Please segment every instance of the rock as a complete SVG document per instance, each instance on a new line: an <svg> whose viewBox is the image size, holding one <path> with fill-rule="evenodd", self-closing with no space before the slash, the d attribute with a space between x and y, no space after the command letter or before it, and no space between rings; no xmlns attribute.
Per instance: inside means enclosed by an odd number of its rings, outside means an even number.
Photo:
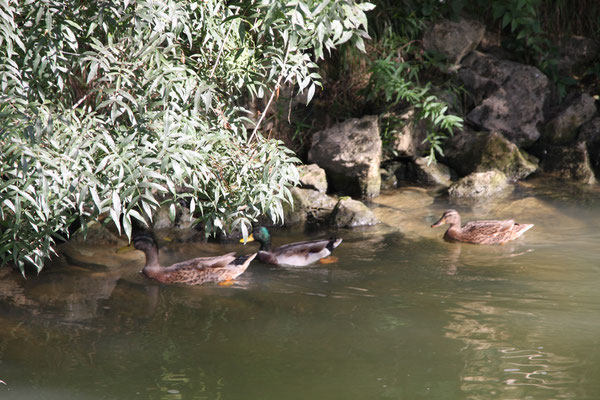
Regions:
<svg viewBox="0 0 600 400"><path fill-rule="evenodd" d="M579 132L578 140L586 143L591 166L597 177L600 177L600 117L596 117L582 126Z"/></svg>
<svg viewBox="0 0 600 400"><path fill-rule="evenodd" d="M459 63L463 57L475 49L483 38L485 32L485 28L480 22L465 20L458 21L442 20L434 25L425 32L423 39L423 47L428 51L441 54L452 63Z"/></svg>
<svg viewBox="0 0 600 400"><path fill-rule="evenodd" d="M406 162L400 161L390 161L383 163L380 171L382 182L381 186L382 190L386 190L396 188L401 181L405 181L407 178L407 173L408 167Z"/></svg>
<svg viewBox="0 0 600 400"><path fill-rule="evenodd" d="M534 143L541 136L536 126L544 120L543 109L550 92L548 78L535 67L519 64L511 61L501 60L489 55L474 51L463 60L462 67L458 72L459 77L473 96L478 105L467 115L467 119L476 125L488 131L498 131L511 141L522 147L526 147Z"/></svg>
<svg viewBox="0 0 600 400"><path fill-rule="evenodd" d="M546 144L540 144L543 155L541 166L544 171L559 178L573 180L581 183L590 184L596 183L595 175L592 169L589 156L585 142L579 142L575 145L565 147Z"/></svg>
<svg viewBox="0 0 600 400"><path fill-rule="evenodd" d="M304 165L298 166L300 184L302 188L307 189L312 189L324 193L327 191L327 182L325 170L321 168L316 164L311 164L309 165Z"/></svg>
<svg viewBox="0 0 600 400"><path fill-rule="evenodd" d="M415 121L415 111L413 107L408 110L401 115L391 114L384 116L385 129L391 139L389 144L385 147L391 151L390 157L412 157L419 156L425 153L428 148L428 144L424 140L426 140L428 129L426 120Z"/></svg>
<svg viewBox="0 0 600 400"><path fill-rule="evenodd" d="M428 163L428 159L424 157L419 157L411 164L409 164L409 176L418 183L428 186L442 186L447 187L452 184L451 177L451 173L449 167L439 162Z"/></svg>
<svg viewBox="0 0 600 400"><path fill-rule="evenodd" d="M189 229L193 228L193 220L187 207L176 207L175 219L172 221L170 217L170 204L164 204L157 210L153 216L152 229L156 230L176 228L179 229Z"/></svg>
<svg viewBox="0 0 600 400"><path fill-rule="evenodd" d="M579 127L596 116L596 110L594 98L587 94L578 94L567 100L555 117L546 124L542 138L543 141L550 144L559 145L567 144L576 139Z"/></svg>
<svg viewBox="0 0 600 400"><path fill-rule="evenodd" d="M91 221L87 224L87 228L85 233L80 229L70 238L69 242L78 245L85 242L97 245L108 245L123 246L127 244L123 237L122 237L117 234L115 225L111 223L111 227L114 227L115 232L110 229L106 225L96 221Z"/></svg>
<svg viewBox="0 0 600 400"><path fill-rule="evenodd" d="M362 202L346 197L342 197L338 202L335 207L331 216L331 225L338 228L349 228L379 224L380 222L371 210Z"/></svg>
<svg viewBox="0 0 600 400"><path fill-rule="evenodd" d="M507 187L508 183L508 180L505 174L496 170L492 170L485 172L475 172L467 176L462 178L450 186L449 191L449 195L453 197L484 197L495 193Z"/></svg>
<svg viewBox="0 0 600 400"><path fill-rule="evenodd" d="M308 222L320 222L326 220L330 215L337 203L337 199L316 190L299 188L297 187L291 189L294 205L293 209L288 205L284 205L284 217L286 226Z"/></svg>
<svg viewBox="0 0 600 400"><path fill-rule="evenodd" d="M346 194L367 197L374 197L379 195L381 180L380 174L381 146L377 116L366 116L360 119L351 119L335 125L328 129L317 132L312 136L312 144L308 154L308 159L326 170L330 184L334 191L339 191Z"/></svg>
<svg viewBox="0 0 600 400"><path fill-rule="evenodd" d="M598 54L599 47L597 42L591 39L579 36L562 37L558 44L559 58L557 66L559 73L566 75L570 75L576 72L580 72L579 70L588 66L588 64L594 60Z"/></svg>
<svg viewBox="0 0 600 400"><path fill-rule="evenodd" d="M380 169L381 181L381 187L380 191L390 190L396 188L398 185L398 180L393 170L391 169L382 168Z"/></svg>
<svg viewBox="0 0 600 400"><path fill-rule="evenodd" d="M447 163L463 177L475 171L482 172L495 169L504 173L510 181L522 179L537 171L539 162L537 158L520 149L501 134L497 132L490 133L465 130L462 134L457 135L446 142L444 150Z"/></svg>

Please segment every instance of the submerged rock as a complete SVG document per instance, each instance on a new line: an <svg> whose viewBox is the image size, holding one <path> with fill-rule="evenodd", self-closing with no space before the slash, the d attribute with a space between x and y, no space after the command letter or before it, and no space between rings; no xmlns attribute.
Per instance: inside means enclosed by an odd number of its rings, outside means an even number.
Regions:
<svg viewBox="0 0 600 400"><path fill-rule="evenodd" d="M326 170L331 185L334 191L338 191L346 194L367 197L374 197L379 195L381 180L380 174L381 144L377 116L366 116L360 119L353 119L337 124L326 130L317 132L312 136L312 145L307 158Z"/></svg>
<svg viewBox="0 0 600 400"><path fill-rule="evenodd" d="M331 216L331 225L338 228L349 228L379 224L381 222L365 204L359 201L346 197L339 200L335 207Z"/></svg>
<svg viewBox="0 0 600 400"><path fill-rule="evenodd" d="M539 162L537 158L520 149L498 132L489 133L483 132L476 132L465 130L463 133L452 138L445 144L445 154L448 164L462 176L475 172L483 172L495 169L504 173L510 181L522 179L537 171Z"/></svg>
<svg viewBox="0 0 600 400"><path fill-rule="evenodd" d="M485 31L485 27L480 23L476 21L463 20L458 21L442 20L437 23L425 32L423 39L423 47L428 51L441 54L452 63L458 63L466 55L475 49L483 38Z"/></svg>
<svg viewBox="0 0 600 400"><path fill-rule="evenodd" d="M583 93L577 95L566 101L554 118L553 118L546 124L542 138L544 142L555 145L565 145L575 140L581 125L590 120L596 116L596 110L594 98L587 94Z"/></svg>
<svg viewBox="0 0 600 400"><path fill-rule="evenodd" d="M508 180L505 174L496 170L493 170L485 172L475 172L459 180L451 185L448 192L451 197L483 197L488 196L500 191L508 186Z"/></svg>
<svg viewBox="0 0 600 400"><path fill-rule="evenodd" d="M503 134L506 138L520 146L528 146L534 143L541 135L536 126L544 120L543 109L550 92L548 78L537 68L497 58L493 56L474 51L463 60L462 67L458 72L460 78L468 90L472 93L477 105L467 116L468 120L482 128L489 131L497 131Z"/></svg>

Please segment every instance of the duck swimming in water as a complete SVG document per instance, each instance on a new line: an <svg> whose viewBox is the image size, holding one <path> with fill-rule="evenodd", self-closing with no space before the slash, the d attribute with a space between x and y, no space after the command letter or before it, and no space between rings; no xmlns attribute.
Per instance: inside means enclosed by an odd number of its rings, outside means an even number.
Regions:
<svg viewBox="0 0 600 400"><path fill-rule="evenodd" d="M228 253L224 255L213 257L202 257L180 262L169 266L160 266L158 259L158 246L156 240L152 234L144 232L134 235L132 243L133 248L144 252L146 261L141 273L148 277L162 283L175 284L197 285L209 282L219 282L230 281L236 278L244 272L250 263L255 258L256 253L245 256L236 257L234 252Z"/></svg>
<svg viewBox="0 0 600 400"><path fill-rule="evenodd" d="M518 238L525 232L534 226L533 224L523 224L517 223L513 220L490 220L470 221L461 227L461 219L459 214L456 210L450 209L445 211L440 219L430 227L437 227L448 223L450 226L443 236L446 241L463 242L475 244L501 244Z"/></svg>
<svg viewBox="0 0 600 400"><path fill-rule="evenodd" d="M324 262L326 257L342 242L342 239L330 238L331 239L300 242L284 245L273 249L271 243L271 237L269 232L266 227L261 226L254 229L252 233L246 241L256 241L260 243L260 249L258 252L258 259L265 263L277 265L298 266L305 266L318 261Z"/></svg>

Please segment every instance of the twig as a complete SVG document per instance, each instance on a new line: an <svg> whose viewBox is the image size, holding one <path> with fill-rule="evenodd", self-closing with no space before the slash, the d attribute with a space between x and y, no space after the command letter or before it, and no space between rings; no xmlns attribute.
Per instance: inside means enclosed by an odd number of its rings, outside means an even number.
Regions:
<svg viewBox="0 0 600 400"><path fill-rule="evenodd" d="M280 87L281 81L283 78L283 70L278 78L277 82L272 92L268 102L259 119L247 143L251 143L254 137L270 106L274 98ZM285 71L285 66L287 62L287 58L289 54L289 47L287 47L286 50L283 62L284 69Z"/></svg>
<svg viewBox="0 0 600 400"><path fill-rule="evenodd" d="M211 71L209 78L212 78L215 72L216 68L219 63L221 57L226 43L230 34L234 24L232 22L229 27L228 31L224 39L215 63Z"/></svg>
<svg viewBox="0 0 600 400"><path fill-rule="evenodd" d="M72 109L74 110L84 101L85 101L91 92L89 92L79 100L78 101L75 105L73 105Z"/></svg>
<svg viewBox="0 0 600 400"><path fill-rule="evenodd" d="M281 81L284 75L280 75L273 91L272 92L268 102L259 119L248 141L250 143L253 139L257 131L267 112L274 98L276 93L280 86Z"/></svg>

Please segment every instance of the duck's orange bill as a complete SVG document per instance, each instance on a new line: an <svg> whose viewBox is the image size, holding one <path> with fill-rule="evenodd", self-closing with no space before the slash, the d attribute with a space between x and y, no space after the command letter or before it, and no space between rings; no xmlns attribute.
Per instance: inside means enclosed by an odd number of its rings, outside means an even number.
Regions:
<svg viewBox="0 0 600 400"><path fill-rule="evenodd" d="M253 235L251 233L247 238L245 242L243 238L238 242L242 243L245 243L254 241Z"/></svg>

